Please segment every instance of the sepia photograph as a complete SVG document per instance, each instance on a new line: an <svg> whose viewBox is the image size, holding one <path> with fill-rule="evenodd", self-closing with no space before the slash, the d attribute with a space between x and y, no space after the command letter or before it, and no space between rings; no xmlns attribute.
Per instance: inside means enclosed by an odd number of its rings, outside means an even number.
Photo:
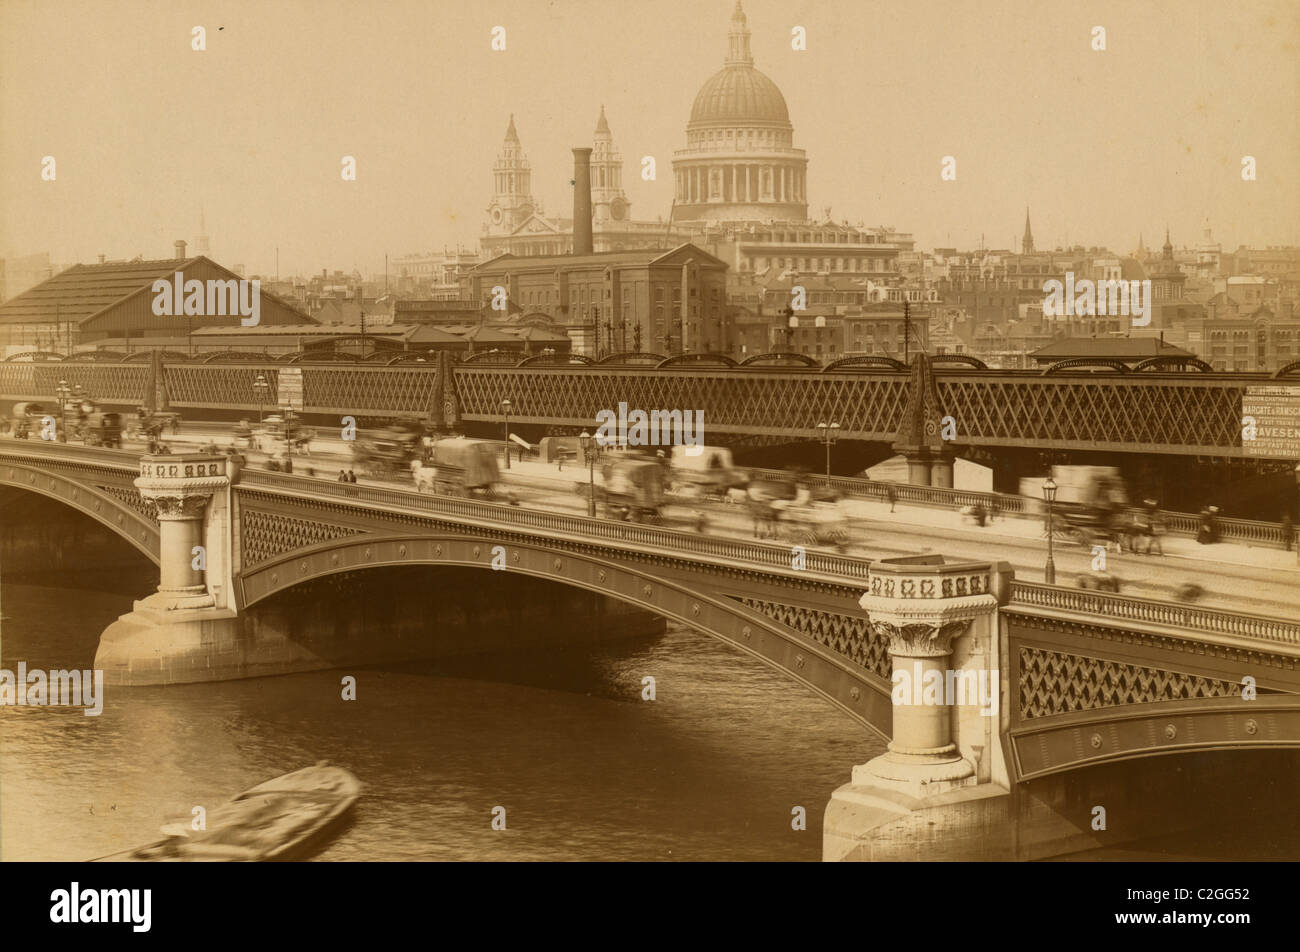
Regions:
<svg viewBox="0 0 1300 952"><path fill-rule="evenodd" d="M1290 1L773 0L239 0L208 2L0 0L0 862L76 865L35 918L150 931L148 896L114 895L96 863L225 862L932 863L1069 864L1300 861L1300 4ZM1249 925L1251 905L1235 882L1149 872L1095 902L1104 921Z"/></svg>

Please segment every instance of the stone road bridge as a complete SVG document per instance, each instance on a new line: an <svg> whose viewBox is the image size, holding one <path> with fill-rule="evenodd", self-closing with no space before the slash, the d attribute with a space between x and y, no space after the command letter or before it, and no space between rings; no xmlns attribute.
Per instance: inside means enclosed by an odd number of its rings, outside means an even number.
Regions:
<svg viewBox="0 0 1300 952"><path fill-rule="evenodd" d="M311 580L340 573L400 566L453 566L521 574L593 592L688 625L773 667L890 742L889 753L855 769L853 789L892 784L908 796L971 785L1004 789L1101 765L1190 752L1300 747L1300 623L1017 581L1005 564L945 563L937 556L875 561L825 552L515 507L505 504L237 468L228 458L198 455L143 457L120 451L5 439L0 440L0 484L55 498L111 528L160 566L160 588L104 632L96 664L117 684L169 683L275 673L275 659L261 656L241 623L259 602ZM206 568L196 568L191 554L201 545L206 550ZM897 701L903 684L916 688L912 700Z"/></svg>

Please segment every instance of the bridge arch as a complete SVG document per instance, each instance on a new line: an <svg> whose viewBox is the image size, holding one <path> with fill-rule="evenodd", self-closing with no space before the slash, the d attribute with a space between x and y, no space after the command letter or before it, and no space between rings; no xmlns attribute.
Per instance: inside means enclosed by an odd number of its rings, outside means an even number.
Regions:
<svg viewBox="0 0 1300 952"><path fill-rule="evenodd" d="M467 364L478 364L488 366L515 366L522 357L522 352L512 350L508 351L496 348L485 350L477 350L471 353L463 354L460 358L460 363Z"/></svg>
<svg viewBox="0 0 1300 952"><path fill-rule="evenodd" d="M739 366L748 367L760 365L765 366L786 366L793 365L817 369L821 369L821 363L809 355L790 352L772 352L749 356L741 362Z"/></svg>
<svg viewBox="0 0 1300 952"><path fill-rule="evenodd" d="M5 362L12 362L16 363L29 362L55 362L67 359L64 355L53 352L37 351L28 351L14 354L4 358Z"/></svg>
<svg viewBox="0 0 1300 952"><path fill-rule="evenodd" d="M1079 357L1058 361L1053 363L1041 371L1040 376L1048 376L1065 370L1080 369L1091 371L1108 370L1118 373L1128 373L1130 368L1122 361L1104 358Z"/></svg>
<svg viewBox="0 0 1300 952"><path fill-rule="evenodd" d="M884 739L892 722L890 682L743 604L737 599L695 589L679 581L651 574L637 567L533 542L506 541L487 535L442 532L435 534L363 534L331 540L277 556L244 569L236 584L242 610L305 582L335 574L406 565L466 567L492 571L493 558L504 554L506 570L607 596L680 623L718 639L790 677Z"/></svg>
<svg viewBox="0 0 1300 952"><path fill-rule="evenodd" d="M1146 359L1133 366L1133 371L1138 372L1153 370L1174 370L1185 371L1190 367L1202 372L1213 372L1212 366L1204 361L1193 356L1165 355Z"/></svg>
<svg viewBox="0 0 1300 952"><path fill-rule="evenodd" d="M117 486L103 487L70 478L55 470L41 469L36 466L4 460L0 464L0 485L5 485L53 498L101 523L123 538L154 563L160 564L160 542L158 526L135 490ZM135 504L128 502L134 496ZM114 481L122 479L119 474Z"/></svg>
<svg viewBox="0 0 1300 952"><path fill-rule="evenodd" d="M574 353L559 354L555 353L538 353L524 357L514 365L518 367L541 366L590 366L598 363L594 359L585 355Z"/></svg>
<svg viewBox="0 0 1300 952"><path fill-rule="evenodd" d="M267 353L261 353L246 351L219 351L204 356L201 362L205 364L235 362L251 362L270 363L276 361Z"/></svg>
<svg viewBox="0 0 1300 952"><path fill-rule="evenodd" d="M329 362L342 363L357 363L354 355L324 350L305 350L296 352L285 358L289 364L310 363L325 363Z"/></svg>
<svg viewBox="0 0 1300 952"><path fill-rule="evenodd" d="M646 365L655 366L668 358L669 356L652 352L636 351L632 352L622 352L609 354L596 362L601 365Z"/></svg>
<svg viewBox="0 0 1300 952"><path fill-rule="evenodd" d="M671 356L658 363L657 368L662 368L697 365L731 368L737 367L737 361L725 355L714 353L686 353Z"/></svg>
<svg viewBox="0 0 1300 952"><path fill-rule="evenodd" d="M985 362L975 356L967 354L944 353L935 355L930 358L931 363L935 365L942 364L963 364L979 370L990 370Z"/></svg>
<svg viewBox="0 0 1300 952"><path fill-rule="evenodd" d="M884 369L898 371L908 371L907 365L897 359L882 355L860 355L838 359L828 364L822 369L823 373L861 368Z"/></svg>

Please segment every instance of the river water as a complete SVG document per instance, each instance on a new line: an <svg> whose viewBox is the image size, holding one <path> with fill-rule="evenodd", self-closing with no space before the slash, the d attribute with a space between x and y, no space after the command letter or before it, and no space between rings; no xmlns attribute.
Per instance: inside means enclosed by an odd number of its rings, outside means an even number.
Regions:
<svg viewBox="0 0 1300 952"><path fill-rule="evenodd" d="M201 685L106 690L105 710L96 718L70 708L0 707L0 860L84 860L158 838L160 824L189 818L195 805L211 808L259 781L324 758L346 767L366 785L353 824L317 855L326 860L820 860L822 813L833 789L848 781L851 767L883 751L883 744L827 704L758 662L694 631L671 629L661 637L516 656L331 671ZM15 671L19 661L41 668L91 668L99 631L131 605L128 596L11 583L0 590L0 667ZM341 677L357 676L357 700L341 700ZM806 809L806 830L792 830L793 807ZM645 676L655 677L656 700L641 700ZM506 830L491 829L496 806L506 807Z"/></svg>

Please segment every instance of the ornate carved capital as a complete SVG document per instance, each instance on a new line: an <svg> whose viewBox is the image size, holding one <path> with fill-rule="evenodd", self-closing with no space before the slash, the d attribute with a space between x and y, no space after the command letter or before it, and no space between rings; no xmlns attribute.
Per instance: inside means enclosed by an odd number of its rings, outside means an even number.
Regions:
<svg viewBox="0 0 1300 952"><path fill-rule="evenodd" d="M206 507L211 498L211 493L200 493L153 490L155 491L142 490L142 495L147 502L152 503L156 510L159 519L193 519L202 517Z"/></svg>
<svg viewBox="0 0 1300 952"><path fill-rule="evenodd" d="M876 634L888 640L888 649L891 656L901 655L908 657L941 657L951 654L953 640L966 632L971 622L970 618L941 621L905 621L873 615L869 623Z"/></svg>

